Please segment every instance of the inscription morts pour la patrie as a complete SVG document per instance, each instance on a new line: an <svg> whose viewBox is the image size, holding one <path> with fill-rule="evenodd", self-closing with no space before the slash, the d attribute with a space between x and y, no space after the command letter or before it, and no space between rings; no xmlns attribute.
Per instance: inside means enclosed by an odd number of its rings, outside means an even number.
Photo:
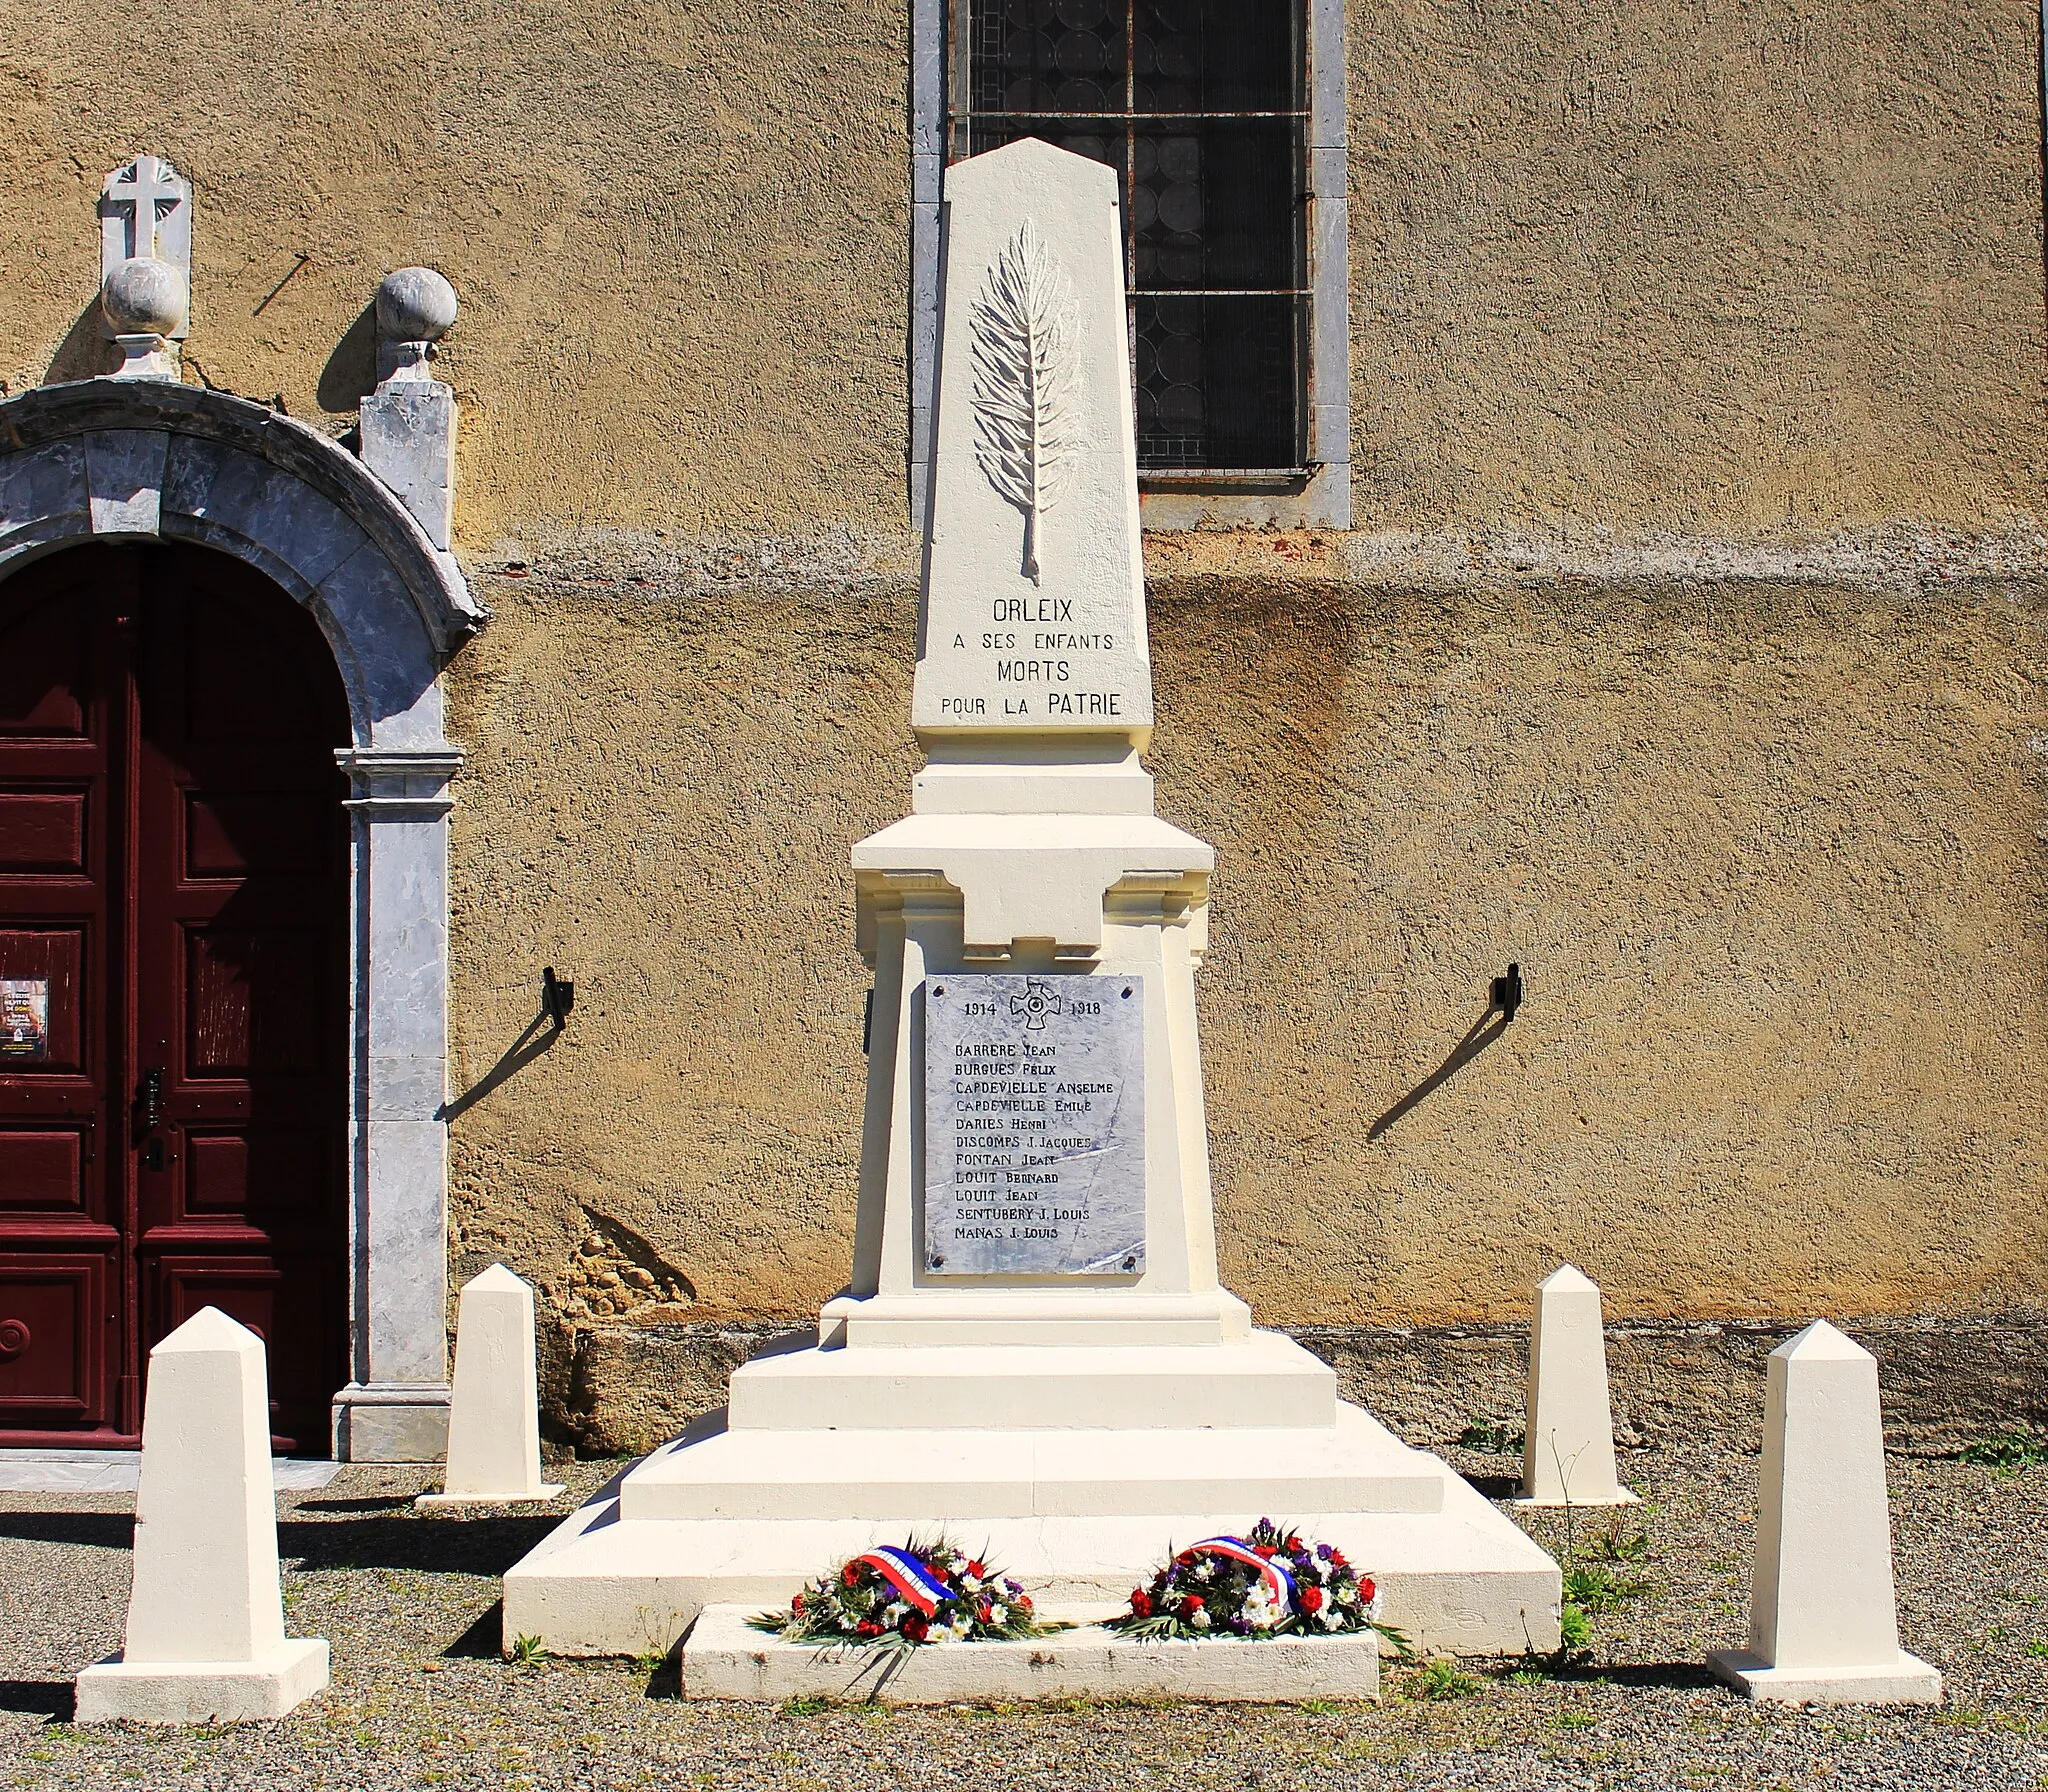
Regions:
<svg viewBox="0 0 2048 1792"><path fill-rule="evenodd" d="M929 977L925 983L925 1096L924 1265L929 1274L1135 1276L1145 1269L1145 1187L1143 987L1139 976L956 974Z"/></svg>

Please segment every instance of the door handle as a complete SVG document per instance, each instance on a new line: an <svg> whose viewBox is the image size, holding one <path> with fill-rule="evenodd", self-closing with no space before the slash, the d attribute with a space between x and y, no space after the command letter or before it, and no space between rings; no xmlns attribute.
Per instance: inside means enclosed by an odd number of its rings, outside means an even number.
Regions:
<svg viewBox="0 0 2048 1792"><path fill-rule="evenodd" d="M166 1068L161 1066L147 1068L142 1078L141 1095L145 1130L155 1130L162 1123Z"/></svg>

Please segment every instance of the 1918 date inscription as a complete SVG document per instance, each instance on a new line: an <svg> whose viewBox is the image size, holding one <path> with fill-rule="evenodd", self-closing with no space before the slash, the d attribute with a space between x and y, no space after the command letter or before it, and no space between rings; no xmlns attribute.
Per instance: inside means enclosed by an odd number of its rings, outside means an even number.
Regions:
<svg viewBox="0 0 2048 1792"><path fill-rule="evenodd" d="M924 1266L933 1274L1131 1276L1145 1268L1145 1167L1142 979L1134 976L951 974L925 980L925 1101Z"/></svg>

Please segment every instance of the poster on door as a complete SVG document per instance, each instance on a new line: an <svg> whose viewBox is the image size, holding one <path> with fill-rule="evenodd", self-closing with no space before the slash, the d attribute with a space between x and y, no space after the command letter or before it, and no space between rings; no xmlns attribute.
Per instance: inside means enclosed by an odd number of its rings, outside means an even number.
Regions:
<svg viewBox="0 0 2048 1792"><path fill-rule="evenodd" d="M0 1065L18 1062L38 1062L47 1058L48 1038L49 983L47 979L0 979Z"/></svg>

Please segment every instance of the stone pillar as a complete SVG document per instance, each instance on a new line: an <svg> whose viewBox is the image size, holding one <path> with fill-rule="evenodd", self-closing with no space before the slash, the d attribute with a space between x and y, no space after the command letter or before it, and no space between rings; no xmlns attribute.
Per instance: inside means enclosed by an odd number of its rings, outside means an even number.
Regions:
<svg viewBox="0 0 2048 1792"><path fill-rule="evenodd" d="M351 1240L352 1380L335 1401L335 1455L351 1461L440 1461L446 1453L449 1392L446 1332L447 817L454 804L446 786L462 762L459 751L345 749L336 758L351 778L357 905L352 919Z"/></svg>
<svg viewBox="0 0 2048 1792"><path fill-rule="evenodd" d="M181 1326L151 1351L134 1543L132 1592L122 1653L79 1673L76 1720L205 1723L279 1717L328 1683L328 1643L318 1639L287 1640L284 1633L269 1435L266 1358L262 1340L210 1306Z"/></svg>
<svg viewBox="0 0 2048 1792"><path fill-rule="evenodd" d="M379 341L379 387L359 407L362 462L405 504L437 550L450 549L454 492L457 412L453 389L433 375L435 346L456 320L457 296L447 280L432 269L414 267L396 270L381 282L375 302Z"/></svg>
<svg viewBox="0 0 2048 1792"><path fill-rule="evenodd" d="M1710 1671L1753 1698L1788 1703L1937 1703L1942 1679L1934 1668L1899 1649L1877 1365L1870 1354L1822 1319L1770 1354L1749 1649L1713 1651L1707 1656Z"/></svg>
<svg viewBox="0 0 2048 1792"><path fill-rule="evenodd" d="M564 1488L542 1483L538 1429L534 1303L531 1287L502 1264L495 1264L467 1283L460 1292L455 1373L444 1491L421 1496L420 1505L551 1500Z"/></svg>
<svg viewBox="0 0 2048 1792"><path fill-rule="evenodd" d="M1531 1340L1525 1411L1525 1444L1522 1505L1538 1507L1610 1506L1636 1503L1636 1496L1618 1483L1613 1443L1601 1296L1597 1286L1573 1266L1563 1265L1540 1283Z"/></svg>

